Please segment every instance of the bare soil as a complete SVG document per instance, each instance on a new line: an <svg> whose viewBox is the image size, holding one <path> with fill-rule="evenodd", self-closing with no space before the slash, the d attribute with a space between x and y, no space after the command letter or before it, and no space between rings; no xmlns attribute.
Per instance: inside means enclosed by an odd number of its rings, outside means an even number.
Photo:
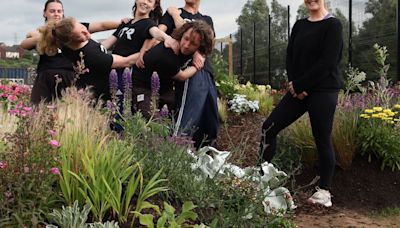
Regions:
<svg viewBox="0 0 400 228"><path fill-rule="evenodd" d="M343 170L337 167L335 173L334 180L331 192L333 196L332 201L334 205L330 208L326 208L308 204L305 200L310 196L313 186L301 188L309 184L316 175L316 170L312 167L303 166L301 174L294 177L295 179L295 189L302 188L301 192L295 192L295 202L298 207L295 212L295 224L299 227L394 227L400 228L400 215L385 216L373 216L386 208L400 208L400 171L393 172L387 169L381 171L379 161L374 160L370 163L367 158L357 155L354 159L351 167L347 170ZM241 116L231 114L225 124L221 127L217 142L218 149L230 151L237 150L243 151L243 154L235 153L233 160L240 159L243 166L249 166L257 164L259 142L261 131L261 126L265 117L257 113L249 113Z"/></svg>

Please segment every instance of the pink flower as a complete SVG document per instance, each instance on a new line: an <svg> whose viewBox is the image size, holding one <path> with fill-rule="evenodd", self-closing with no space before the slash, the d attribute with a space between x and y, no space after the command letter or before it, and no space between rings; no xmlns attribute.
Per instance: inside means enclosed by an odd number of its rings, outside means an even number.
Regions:
<svg viewBox="0 0 400 228"><path fill-rule="evenodd" d="M0 169L6 169L8 165L7 164L6 162L0 161Z"/></svg>
<svg viewBox="0 0 400 228"><path fill-rule="evenodd" d="M26 166L24 168L24 173L29 173L30 172L30 168Z"/></svg>
<svg viewBox="0 0 400 228"><path fill-rule="evenodd" d="M49 109L55 109L55 106L53 105L47 105L46 107Z"/></svg>
<svg viewBox="0 0 400 228"><path fill-rule="evenodd" d="M52 174L59 175L61 174L59 169L55 167L54 167L50 169L50 171Z"/></svg>
<svg viewBox="0 0 400 228"><path fill-rule="evenodd" d="M58 133L56 131L52 130L48 130L48 134L51 136L54 136Z"/></svg>
<svg viewBox="0 0 400 228"><path fill-rule="evenodd" d="M49 145L50 145L54 148L56 148L60 147L60 143L56 140L50 140Z"/></svg>
<svg viewBox="0 0 400 228"><path fill-rule="evenodd" d="M13 95L9 95L7 99L11 102L13 102L17 101L17 96Z"/></svg>

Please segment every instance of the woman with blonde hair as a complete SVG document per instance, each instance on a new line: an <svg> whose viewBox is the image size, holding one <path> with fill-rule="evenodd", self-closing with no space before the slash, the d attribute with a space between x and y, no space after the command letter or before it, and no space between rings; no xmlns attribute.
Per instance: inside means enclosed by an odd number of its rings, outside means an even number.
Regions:
<svg viewBox="0 0 400 228"><path fill-rule="evenodd" d="M105 48L99 43L91 39L91 35L86 25L80 23L73 18L66 18L57 23L48 23L48 25L39 30L42 34L38 46L38 53L50 56L55 56L60 48L65 57L74 64L75 74L74 84L79 88L91 87L95 98L97 99L101 97L104 100L110 100L110 96L108 78L110 72L112 68L121 68L128 67L135 64L138 54L130 55L126 57L108 54Z"/></svg>
<svg viewBox="0 0 400 228"><path fill-rule="evenodd" d="M31 94L31 102L34 104L38 104L41 100L45 100L46 102L50 102L57 97L61 96L61 91L65 88L71 85L73 79L75 74L72 63L62 55L61 50L57 50L56 54L52 56L49 56L45 54L41 54L37 68L37 76L35 79ZM47 0L44 6L43 15L46 24L49 23L56 23L64 18L64 10L62 2L59 0ZM101 22L95 22L87 24L89 32L98 32L117 28L121 22L119 21L105 21ZM28 33L25 39L21 42L20 46L25 49L31 50L36 48L40 38L39 28Z"/></svg>

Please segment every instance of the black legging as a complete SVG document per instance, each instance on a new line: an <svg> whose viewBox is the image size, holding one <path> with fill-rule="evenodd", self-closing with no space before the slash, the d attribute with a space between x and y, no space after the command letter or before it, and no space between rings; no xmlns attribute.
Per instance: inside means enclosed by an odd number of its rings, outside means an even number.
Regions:
<svg viewBox="0 0 400 228"><path fill-rule="evenodd" d="M276 137L279 132L291 124L299 118L306 112L308 112L311 124L313 136L317 146L319 161L319 174L321 178L319 186L324 189L329 190L331 185L336 161L331 138L332 127L338 96L338 92L310 92L308 96L304 99L293 98L291 94L287 93L265 121L262 127L262 137L260 145L260 155L263 160L270 162L275 154L276 150Z"/></svg>

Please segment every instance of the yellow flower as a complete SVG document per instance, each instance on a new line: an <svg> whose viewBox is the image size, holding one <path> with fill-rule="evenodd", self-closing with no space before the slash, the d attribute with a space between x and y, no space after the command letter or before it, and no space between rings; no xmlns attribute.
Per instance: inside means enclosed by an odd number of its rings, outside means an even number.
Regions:
<svg viewBox="0 0 400 228"><path fill-rule="evenodd" d="M394 122L400 122L400 119L396 118L392 120L396 121Z"/></svg>
<svg viewBox="0 0 400 228"><path fill-rule="evenodd" d="M240 89L240 85L238 84L237 83L234 87L235 90L239 90Z"/></svg>
<svg viewBox="0 0 400 228"><path fill-rule="evenodd" d="M400 109L400 104L397 104L393 107L396 109Z"/></svg>
<svg viewBox="0 0 400 228"><path fill-rule="evenodd" d="M372 114L372 116L370 117L375 118L380 118L382 117L378 114Z"/></svg>
<svg viewBox="0 0 400 228"><path fill-rule="evenodd" d="M373 107L373 110L376 111L380 112L384 109L381 107Z"/></svg>
<svg viewBox="0 0 400 228"><path fill-rule="evenodd" d="M384 113L388 113L392 112L391 109L384 109L383 111Z"/></svg>
<svg viewBox="0 0 400 228"><path fill-rule="evenodd" d="M388 117L383 117L380 119L384 120L389 121L387 120L392 120L392 118Z"/></svg>
<svg viewBox="0 0 400 228"><path fill-rule="evenodd" d="M360 114L360 117L363 118L368 118L371 117L367 114Z"/></svg>
<svg viewBox="0 0 400 228"><path fill-rule="evenodd" d="M363 112L371 114L372 113L374 113L374 110L372 109L367 109Z"/></svg>
<svg viewBox="0 0 400 228"><path fill-rule="evenodd" d="M273 88L269 85L267 85L266 88L267 90L271 90Z"/></svg>

